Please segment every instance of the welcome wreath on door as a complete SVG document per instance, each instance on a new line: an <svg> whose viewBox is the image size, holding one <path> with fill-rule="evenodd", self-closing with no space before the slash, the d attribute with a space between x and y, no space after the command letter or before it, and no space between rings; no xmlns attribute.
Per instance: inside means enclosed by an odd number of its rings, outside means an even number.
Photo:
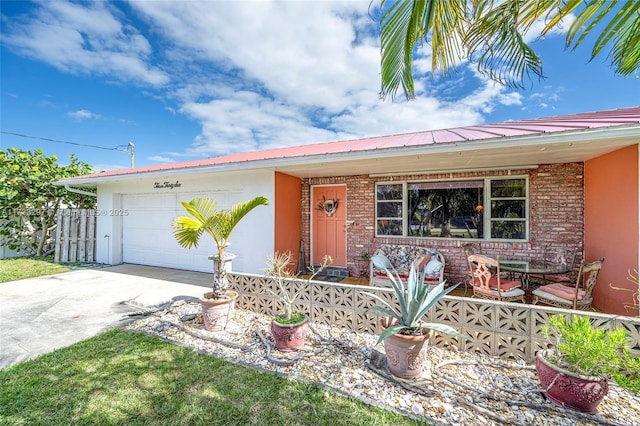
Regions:
<svg viewBox="0 0 640 426"><path fill-rule="evenodd" d="M337 209L339 204L339 200L337 199L326 199L324 195L323 197L323 201L318 204L318 208L324 212L327 216L331 216L335 213Z"/></svg>

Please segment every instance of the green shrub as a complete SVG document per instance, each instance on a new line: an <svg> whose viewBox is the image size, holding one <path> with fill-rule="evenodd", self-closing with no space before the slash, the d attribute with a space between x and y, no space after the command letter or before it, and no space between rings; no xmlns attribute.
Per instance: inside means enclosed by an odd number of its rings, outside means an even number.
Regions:
<svg viewBox="0 0 640 426"><path fill-rule="evenodd" d="M569 322L564 315L552 315L548 326L543 327L542 332L553 342L553 348L547 352L545 358L553 364L577 374L589 376L602 376L611 378L622 387L636 393L640 391L640 358L631 354L629 346L629 340L626 330L621 327L610 330L593 327L588 317L580 317L574 314Z"/></svg>

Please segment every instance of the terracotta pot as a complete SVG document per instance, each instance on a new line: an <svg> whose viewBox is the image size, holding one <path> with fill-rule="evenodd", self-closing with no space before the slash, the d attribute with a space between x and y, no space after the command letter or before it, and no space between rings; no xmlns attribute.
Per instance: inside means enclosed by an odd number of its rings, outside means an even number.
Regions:
<svg viewBox="0 0 640 426"><path fill-rule="evenodd" d="M549 391L543 391L543 394L554 403L563 407L589 414L596 414L598 405L608 392L608 380L604 378L584 376L573 373L549 363L544 357L546 351L540 351L536 358L536 368L537 374L543 389Z"/></svg>
<svg viewBox="0 0 640 426"><path fill-rule="evenodd" d="M203 320L206 330L214 332L224 330L229 322L233 317L235 302L238 297L238 293L234 291L229 290L225 292L228 298L218 299L207 298L212 296L214 292L209 292L204 294L200 301L202 308Z"/></svg>
<svg viewBox="0 0 640 426"><path fill-rule="evenodd" d="M396 376L405 379L414 379L419 378L422 374L423 365L426 358L426 351L428 347L428 342L433 333L432 330L422 329L422 335L415 336L399 334L395 334L388 337L384 340L384 346L387 359L387 365L390 372Z"/></svg>
<svg viewBox="0 0 640 426"><path fill-rule="evenodd" d="M282 324L278 323L273 319L271 323L271 331L276 344L277 349L283 352L297 351L303 347L307 333L309 328L308 324L308 320L306 317L302 322L294 324Z"/></svg>

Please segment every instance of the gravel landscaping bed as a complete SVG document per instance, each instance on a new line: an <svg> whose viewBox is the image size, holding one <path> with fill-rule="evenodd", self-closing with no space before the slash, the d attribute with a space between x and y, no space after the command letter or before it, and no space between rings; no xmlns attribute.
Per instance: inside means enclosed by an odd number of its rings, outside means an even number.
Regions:
<svg viewBox="0 0 640 426"><path fill-rule="evenodd" d="M320 324L311 324L311 330L303 350L293 353L282 353L276 350L270 332L270 317L237 308L233 320L225 331L214 333L207 332L202 325L200 304L194 301L180 300L162 308L139 313L140 319L129 323L125 328L146 333L242 365L260 370L280 373L293 379L317 384L367 403L437 424L464 425L640 425L640 398L617 386L611 381L609 394L600 405L598 415L591 416L564 409L546 401L542 395L534 366L520 361L507 361L478 354L432 347L428 349L428 359L421 380L404 381L389 375L385 367L383 349L375 344L378 336Z"/></svg>

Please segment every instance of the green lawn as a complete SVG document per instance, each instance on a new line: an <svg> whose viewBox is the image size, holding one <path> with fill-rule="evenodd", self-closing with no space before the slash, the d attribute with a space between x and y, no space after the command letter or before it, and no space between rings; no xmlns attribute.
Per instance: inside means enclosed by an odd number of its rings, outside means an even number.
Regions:
<svg viewBox="0 0 640 426"><path fill-rule="evenodd" d="M391 412L371 407L310 384L303 384L269 373L260 372L165 342L158 338L119 329L114 329L98 336L0 371L0 424L7 425L249 425L411 425L424 424Z"/></svg>
<svg viewBox="0 0 640 426"><path fill-rule="evenodd" d="M0 283L41 276L71 271L63 265L53 263L53 256L47 256L45 257L31 257L4 259L0 260Z"/></svg>

